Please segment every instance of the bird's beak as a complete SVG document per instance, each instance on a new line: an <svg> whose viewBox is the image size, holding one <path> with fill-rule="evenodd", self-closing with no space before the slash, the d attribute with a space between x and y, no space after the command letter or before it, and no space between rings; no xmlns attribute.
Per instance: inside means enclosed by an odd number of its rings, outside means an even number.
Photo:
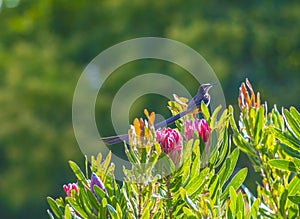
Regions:
<svg viewBox="0 0 300 219"><path fill-rule="evenodd" d="M207 85L206 89L205 89L207 93L210 89L211 88L213 87L213 84L209 84L210 85Z"/></svg>

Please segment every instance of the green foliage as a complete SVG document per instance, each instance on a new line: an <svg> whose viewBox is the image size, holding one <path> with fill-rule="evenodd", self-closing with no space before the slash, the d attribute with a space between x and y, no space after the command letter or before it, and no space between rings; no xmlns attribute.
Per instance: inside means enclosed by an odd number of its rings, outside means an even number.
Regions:
<svg viewBox="0 0 300 219"><path fill-rule="evenodd" d="M238 148L230 152L231 144L228 134L228 113L226 109L217 121L217 114L220 110L219 106L210 117L206 106L202 104L202 108L212 130L212 138L218 139L210 141L208 146L212 148L209 154L209 163L205 163L204 156L205 151L201 151L202 139L195 134L195 138L183 143L182 162L178 169L171 165L173 161L162 151L159 144L153 140L148 144L137 147L133 145L125 146L127 156L132 165L131 169L124 169L125 178L122 187L117 186L113 173L113 164L109 165L111 153L102 161L102 154L98 155L96 159L92 157L91 171L96 173L104 183L107 193L94 185L95 195L90 191L90 183L75 163L70 161L70 165L78 181L78 194L73 193L70 197L55 199L48 197L49 205L53 213L48 212L51 217L64 218L102 218L106 217L113 218L199 218L213 218L225 216L230 193L236 192L244 181L247 174L247 169L242 169L233 175L239 154ZM239 206L237 213L233 211L233 215L244 215L244 201L240 194L234 204ZM184 124L185 117L183 121L177 124ZM166 168L171 166L171 170Z"/></svg>
<svg viewBox="0 0 300 219"><path fill-rule="evenodd" d="M0 104L1 108L0 139L0 164L1 172L0 195L0 215L5 218L20 218L26 215L31 218L45 218L44 212L39 210L47 207L43 197L47 194L54 196L62 195L62 191L56 189L57 183L63 184L72 177L65 166L65 161L71 159L81 163L82 155L77 145L72 128L71 113L73 92L80 74L88 62L103 50L122 41L142 36L159 36L174 39L189 45L202 55L212 66L221 82L228 103L233 103L236 92L236 85L246 74L257 83L270 105L276 104L287 106L293 104L299 109L299 74L300 46L299 28L300 24L299 1L293 1L236 2L230 6L230 2L210 1L199 5L199 1L177 1L173 2L161 1L143 1L135 0L130 2L122 0L104 1L92 1L80 0L76 1L56 0L31 1L23 0L0 0L0 41ZM160 72L168 74L182 82L194 94L198 86L194 79L181 69L172 64L146 60L142 63L134 62L122 67L109 82L101 94L105 104L100 106L96 113L97 121L102 121L104 135L109 135L113 131L107 118L112 97L118 88L132 76L128 72ZM166 115L167 109L161 113L164 103L156 96L149 99L141 99L139 106L153 107L153 111ZM296 154L290 146L284 150ZM146 106L155 102L156 107ZM288 146L281 144L282 149ZM141 108L134 111L141 112Z"/></svg>
<svg viewBox="0 0 300 219"><path fill-rule="evenodd" d="M300 214L298 203L291 201L291 199L295 201L299 195L300 190L299 183L300 164L299 160L300 142L299 134L300 120L299 112L292 106L290 110L282 108L282 113L280 114L275 105L268 114L265 104L254 107L254 105L240 105L241 110L238 128L233 117L233 109L230 105L229 109L231 117L230 122L234 134L233 139L236 146L246 153L252 162L255 168L262 175L262 185L258 185L258 201L263 208L259 208L259 212L264 216L272 218L298 218Z"/></svg>
<svg viewBox="0 0 300 219"><path fill-rule="evenodd" d="M186 120L195 119L193 115L186 115L177 122L178 129L183 137L182 154L178 167L175 169L175 162L179 161L172 159L171 155L164 153L164 147L156 141L154 127L149 123L144 123L144 138L137 136L135 132L140 129L140 124L131 128L129 132L129 146L124 144L127 157L132 165L130 169L123 168L125 176L123 183L120 187L114 177L114 164L110 162L111 152L103 160L101 154L92 158L90 170L97 175L104 184L104 187L92 186L88 177L89 173L84 174L74 162L70 161L69 164L77 179L78 191L72 190L68 197L55 199L47 198L51 211L47 211L51 218L178 218L298 218L300 214L299 206L300 202L300 163L298 157L299 132L300 118L299 113L293 106L289 110L283 109L281 115L275 106L268 114L265 106L251 98L247 100L248 105L239 101L241 110L239 122L237 127L233 114L233 110L231 106L218 117L221 107L217 107L211 116L206 105L201 103L201 114L207 121L210 128L210 140L206 142L195 132L194 138L187 140L185 129ZM261 184L257 187L258 196L256 198L243 184L247 175L248 169L244 168L237 171L236 166L239 156L239 149L245 152L253 163L255 169L261 173L263 179ZM176 97L174 102L169 102L169 107L174 114L186 109L186 105L184 99ZM237 147L231 150L231 138ZM229 123L233 132L233 136L229 135Z"/></svg>

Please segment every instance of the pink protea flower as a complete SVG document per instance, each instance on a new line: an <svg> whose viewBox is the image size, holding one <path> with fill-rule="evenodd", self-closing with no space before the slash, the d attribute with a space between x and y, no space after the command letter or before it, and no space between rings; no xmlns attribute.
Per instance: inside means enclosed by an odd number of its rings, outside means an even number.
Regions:
<svg viewBox="0 0 300 219"><path fill-rule="evenodd" d="M198 134L204 142L204 143L208 142L211 131L211 130L206 120L204 119L200 119L196 118L194 121L190 120L186 120L184 130L187 141L193 138L194 136L194 131L197 131L198 133Z"/></svg>
<svg viewBox="0 0 300 219"><path fill-rule="evenodd" d="M63 185L63 188L67 196L67 197L71 197L72 191L73 189L76 193L77 195L78 191L78 187L77 183L70 183L67 185Z"/></svg>
<svg viewBox="0 0 300 219"><path fill-rule="evenodd" d="M178 167L179 164L181 159L182 145L182 138L180 134L177 130L169 128L164 128L162 129L158 129L156 132L156 140L160 145L163 152L169 156L172 160L176 167Z"/></svg>

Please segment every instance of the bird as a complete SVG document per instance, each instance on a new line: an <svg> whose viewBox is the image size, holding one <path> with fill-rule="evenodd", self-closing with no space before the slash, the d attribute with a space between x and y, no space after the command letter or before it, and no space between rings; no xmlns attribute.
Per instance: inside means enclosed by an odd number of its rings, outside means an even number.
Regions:
<svg viewBox="0 0 300 219"><path fill-rule="evenodd" d="M189 101L187 106L187 110L186 110L171 117L163 121L156 124L154 124L154 128L157 129L161 128L167 125L169 125L173 123L177 120L190 113L192 113L195 111L200 112L201 110L201 104L202 100L208 107L210 103L210 96L208 92L213 86L213 85L217 83L207 83L200 85L196 95ZM126 140L128 140L128 134L121 134L121 135L105 137L101 138L107 145L111 145L122 142Z"/></svg>

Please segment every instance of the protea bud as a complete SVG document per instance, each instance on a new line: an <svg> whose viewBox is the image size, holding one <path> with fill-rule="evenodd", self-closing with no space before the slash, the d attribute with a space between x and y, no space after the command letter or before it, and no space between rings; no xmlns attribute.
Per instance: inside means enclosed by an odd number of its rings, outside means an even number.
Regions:
<svg viewBox="0 0 300 219"><path fill-rule="evenodd" d="M176 167L178 167L179 166L182 154L182 138L180 134L177 130L169 128L164 128L162 129L158 129L156 132L156 141L160 144L162 151L170 157Z"/></svg>
<svg viewBox="0 0 300 219"><path fill-rule="evenodd" d="M197 131L199 136L204 142L204 143L208 142L211 131L211 130L206 120L204 119L200 119L196 118L194 121L190 120L186 120L184 130L186 138L187 141L193 138L194 136L194 131Z"/></svg>
<svg viewBox="0 0 300 219"><path fill-rule="evenodd" d="M71 197L72 191L73 189L76 193L77 195L78 191L78 187L77 183L70 183L67 185L63 185L63 188L67 196L67 197Z"/></svg>

